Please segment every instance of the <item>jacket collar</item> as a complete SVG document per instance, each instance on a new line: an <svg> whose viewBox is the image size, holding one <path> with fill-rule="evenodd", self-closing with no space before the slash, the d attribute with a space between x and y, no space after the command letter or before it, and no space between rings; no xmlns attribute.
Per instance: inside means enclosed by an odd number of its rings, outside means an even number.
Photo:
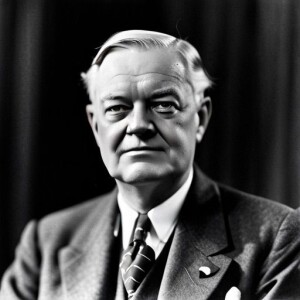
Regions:
<svg viewBox="0 0 300 300"><path fill-rule="evenodd" d="M218 185L201 172L197 166L194 166L195 174L193 182L181 214L180 221L177 228L178 234L182 232L190 235L189 237L194 246L207 256L214 255L229 246L229 232L226 227L226 222L222 205L222 201Z"/></svg>

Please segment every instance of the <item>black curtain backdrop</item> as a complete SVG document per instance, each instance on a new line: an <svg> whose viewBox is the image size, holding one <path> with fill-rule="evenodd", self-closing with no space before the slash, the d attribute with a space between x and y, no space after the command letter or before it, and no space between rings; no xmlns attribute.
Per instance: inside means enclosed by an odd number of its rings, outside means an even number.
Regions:
<svg viewBox="0 0 300 300"><path fill-rule="evenodd" d="M144 29L161 31L184 38L196 46L216 84L210 95L213 99L213 116L203 143L197 152L196 161L212 178L249 192L254 193L294 207L298 207L300 199L300 0L119 0L0 0L0 246L0 275L12 260L21 231L29 220L80 202L111 189L113 184L102 163L85 115L85 109L88 99L80 79L80 72L87 70L98 46L114 32L129 29Z"/></svg>

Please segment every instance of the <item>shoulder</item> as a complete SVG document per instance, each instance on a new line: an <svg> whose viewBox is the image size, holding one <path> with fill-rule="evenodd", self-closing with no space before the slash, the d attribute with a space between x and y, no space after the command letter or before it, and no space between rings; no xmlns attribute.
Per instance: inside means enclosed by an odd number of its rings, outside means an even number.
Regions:
<svg viewBox="0 0 300 300"><path fill-rule="evenodd" d="M278 240L279 236L283 236L285 240L293 240L295 235L299 231L300 211L291 208L287 206L271 200L246 193L227 186L222 184L218 184L220 198L227 221L233 238L246 240L250 243L257 243L257 247L261 242L271 247L275 240Z"/></svg>
<svg viewBox="0 0 300 300"><path fill-rule="evenodd" d="M250 215L255 215L262 216L265 220L268 216L272 216L274 222L274 217L278 216L280 218L284 217L284 216L293 211L293 209L283 204L258 196L250 194L222 184L218 184L219 191L224 207L228 213L235 211L242 213L243 212Z"/></svg>
<svg viewBox="0 0 300 300"><path fill-rule="evenodd" d="M41 285L40 278L43 278L43 289L47 286L48 279L50 283L54 281L57 288L61 288L56 284L59 282L59 262L63 254L62 250L73 249L75 252L86 249L94 239L105 223L114 218L112 213L116 213L116 193L114 191L110 193L46 216L40 220L32 220L26 227L23 232L20 242L17 247L14 260L12 264L5 273L2 283L1 290L1 296L11 299L12 295L18 294L27 299L36 299ZM52 285L48 292L54 293L55 291ZM56 296L48 298L54 299Z"/></svg>
<svg viewBox="0 0 300 300"><path fill-rule="evenodd" d="M75 223L73 224L80 222L88 217L91 213L95 211L95 208L98 212L104 210L107 205L109 201L111 201L115 194L115 190L108 193L94 198L75 205L53 213L47 215L41 219L41 222L45 224L52 223L59 223L59 224L68 222Z"/></svg>
<svg viewBox="0 0 300 300"><path fill-rule="evenodd" d="M217 209L217 204L225 216L230 220L234 220L249 225L249 222L254 223L268 223L272 226L282 221L288 214L293 213L294 209L274 201L261 197L247 193L221 183L215 181L206 176L198 167L195 167L195 177L191 189L201 205L206 202L210 207L213 203L213 209Z"/></svg>
<svg viewBox="0 0 300 300"><path fill-rule="evenodd" d="M258 196L243 192L223 184L218 184L219 192L223 207L226 213L230 215L239 215L245 217L249 216L252 222L262 220L260 221L275 223L280 222L280 220L284 218L290 213L295 210L283 204Z"/></svg>
<svg viewBox="0 0 300 300"><path fill-rule="evenodd" d="M106 217L109 212L116 206L116 191L114 191L62 210L48 215L37 221L33 221L27 225L36 231L37 238L39 241L40 245L45 245L51 243L57 244L61 246L67 245L79 236L83 236L90 233L93 229L102 219Z"/></svg>

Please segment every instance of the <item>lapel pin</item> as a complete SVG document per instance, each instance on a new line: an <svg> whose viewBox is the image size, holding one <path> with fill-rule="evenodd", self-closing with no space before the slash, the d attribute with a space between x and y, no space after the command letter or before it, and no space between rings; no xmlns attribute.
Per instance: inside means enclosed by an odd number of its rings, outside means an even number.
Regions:
<svg viewBox="0 0 300 300"><path fill-rule="evenodd" d="M211 269L209 267L205 266L201 266L199 269L199 277L201 278L205 278L210 276L211 274Z"/></svg>
<svg viewBox="0 0 300 300"><path fill-rule="evenodd" d="M216 274L220 269L218 266L211 262L209 258L207 256L205 261L202 260L202 265L200 265L199 270L199 278L202 279L210 277Z"/></svg>
<svg viewBox="0 0 300 300"><path fill-rule="evenodd" d="M199 269L199 278L201 279L210 277L216 274L220 269L219 267L213 264L211 264L210 267L206 266L201 266Z"/></svg>

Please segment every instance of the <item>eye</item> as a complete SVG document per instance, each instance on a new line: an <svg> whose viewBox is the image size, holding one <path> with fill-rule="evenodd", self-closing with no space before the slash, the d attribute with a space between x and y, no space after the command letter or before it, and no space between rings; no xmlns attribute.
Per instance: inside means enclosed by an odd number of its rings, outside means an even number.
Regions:
<svg viewBox="0 0 300 300"><path fill-rule="evenodd" d="M128 111L129 108L127 106L123 105L113 105L115 106L108 107L106 110L106 112L113 113L119 113L123 112Z"/></svg>
<svg viewBox="0 0 300 300"><path fill-rule="evenodd" d="M159 113L166 114L171 114L176 112L177 111L177 107L176 107L175 103L171 102L167 102L165 101L163 102L155 102L151 104L151 108L155 111Z"/></svg>
<svg viewBox="0 0 300 300"><path fill-rule="evenodd" d="M105 109L105 115L109 118L113 118L111 119L118 118L122 118L130 109L130 107L126 105L121 105L117 104L119 105L114 105L110 106Z"/></svg>

